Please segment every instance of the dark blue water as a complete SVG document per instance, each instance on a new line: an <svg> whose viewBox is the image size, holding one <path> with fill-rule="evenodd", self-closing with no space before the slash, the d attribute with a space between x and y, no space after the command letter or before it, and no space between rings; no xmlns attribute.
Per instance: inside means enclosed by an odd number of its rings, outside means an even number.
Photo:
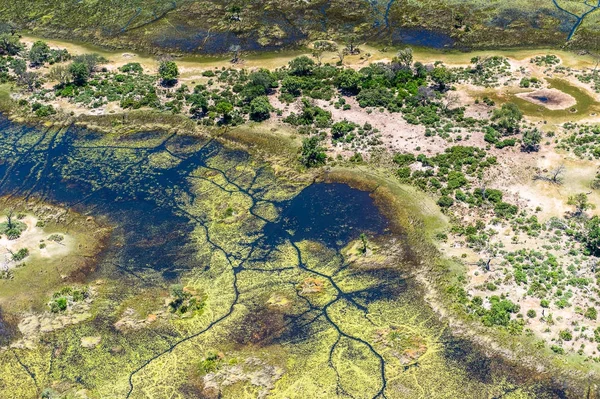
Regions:
<svg viewBox="0 0 600 399"><path fill-rule="evenodd" d="M313 240L319 241L331 248L339 248L356 238L362 233L376 235L383 234L388 224L386 220L377 210L368 192L360 191L340 183L320 184L310 185L284 206L279 222L267 226L266 231L279 236L281 230L289 231L294 241Z"/></svg>
<svg viewBox="0 0 600 399"><path fill-rule="evenodd" d="M397 45L402 44L417 46L429 47L438 49L450 47L454 44L454 40L448 35L440 32L419 28L394 28L391 34L392 42Z"/></svg>
<svg viewBox="0 0 600 399"><path fill-rule="evenodd" d="M117 228L115 233L119 238L119 250L112 254L112 265L122 272L135 273L142 271L157 272L165 278L174 278L181 272L197 266L191 261L195 249L188 238L196 225L210 222L202 212L194 213L190 211L198 194L191 188L197 172L221 174L228 184L228 188L248 196L255 205L277 188L277 179L266 170L258 170L253 182L237 174L235 169L218 169L209 165L215 161L229 165L241 165L251 161L247 153L228 150L216 141L152 132L141 132L108 142L98 133L74 127L61 131L48 131L14 124L3 118L0 123L0 196L6 195L39 199L91 214L104 216ZM292 240L317 240L332 248L340 248L364 232L373 235L382 233L387 225L368 193L351 188L344 184L323 184L292 188L293 199L271 203L282 213L278 220L263 227L257 224L259 218L249 224L248 233L256 237L254 245ZM151 160L163 155L175 161L160 166Z"/></svg>

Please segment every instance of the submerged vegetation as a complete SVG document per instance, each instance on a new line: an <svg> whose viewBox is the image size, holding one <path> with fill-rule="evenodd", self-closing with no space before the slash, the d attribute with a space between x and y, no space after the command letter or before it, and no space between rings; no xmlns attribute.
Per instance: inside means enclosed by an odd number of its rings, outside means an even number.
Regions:
<svg viewBox="0 0 600 399"><path fill-rule="evenodd" d="M266 3L225 2L221 0L137 1L116 0L108 4L88 3L72 0L65 3L58 0L45 1L35 0L20 4L5 0L1 3L3 20L13 22L4 26L7 31L15 28L32 30L51 36L91 41L96 43L152 49L162 49L213 54L235 50L250 51L270 50L297 46L309 40L317 40L321 45L314 52L327 48L325 37L332 37L352 43L367 40L389 43L408 42L413 45L440 47L450 46L469 47L562 45L566 41L575 46L585 46L593 43L598 34L596 24L600 10L591 2L560 0L544 0L537 2L499 0L492 3L479 0L424 0L417 2L391 1L340 1L293 2L285 0L271 0Z"/></svg>

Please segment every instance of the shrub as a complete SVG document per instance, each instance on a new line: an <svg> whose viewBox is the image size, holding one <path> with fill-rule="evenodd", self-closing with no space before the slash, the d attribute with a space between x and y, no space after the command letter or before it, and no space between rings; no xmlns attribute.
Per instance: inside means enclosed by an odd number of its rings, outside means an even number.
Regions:
<svg viewBox="0 0 600 399"><path fill-rule="evenodd" d="M59 242L63 241L64 237L63 235L59 234L53 234L48 237L49 242L50 241L53 241L58 243Z"/></svg>
<svg viewBox="0 0 600 399"><path fill-rule="evenodd" d="M205 358L200 361L199 366L199 370L201 374L206 374L217 371L219 367L221 358L217 354L213 352L209 352Z"/></svg>
<svg viewBox="0 0 600 399"><path fill-rule="evenodd" d="M407 153L405 154L396 154L393 159L394 162L400 166L406 166L410 165L415 162L416 158L415 157L412 153Z"/></svg>
<svg viewBox="0 0 600 399"><path fill-rule="evenodd" d="M410 178L411 174L411 169L408 167L401 167L396 171L396 175L401 179L406 179Z"/></svg>
<svg viewBox="0 0 600 399"><path fill-rule="evenodd" d="M29 250L26 248L22 248L12 255L12 259L17 262L22 260L29 256Z"/></svg>
<svg viewBox="0 0 600 399"><path fill-rule="evenodd" d="M595 307L590 307L585 311L584 316L585 317L591 320L596 320L597 318L597 309L596 311Z"/></svg>
<svg viewBox="0 0 600 399"><path fill-rule="evenodd" d="M450 197L446 195L442 195L437 202L438 205L443 208L447 208L453 205L454 204L454 200Z"/></svg>
<svg viewBox="0 0 600 399"><path fill-rule="evenodd" d="M356 128L359 126L352 122L346 120L342 120L344 121L337 122L332 125L331 131L333 140L337 140L341 139Z"/></svg>
<svg viewBox="0 0 600 399"><path fill-rule="evenodd" d="M535 318L537 315L536 311L533 309L529 309L527 312L527 316L530 318Z"/></svg>
<svg viewBox="0 0 600 399"><path fill-rule="evenodd" d="M494 210L497 216L501 217L506 218L516 215L518 211L518 207L514 205L503 202L498 202L495 207Z"/></svg>
<svg viewBox="0 0 600 399"><path fill-rule="evenodd" d="M312 136L314 137L307 138L303 140L300 156L300 161L304 166L309 167L314 167L319 166L325 164L326 156L325 152L325 148L320 146L320 140L318 136Z"/></svg>
<svg viewBox="0 0 600 399"><path fill-rule="evenodd" d="M58 313L66 310L68 305L68 301L66 297L57 297L52 300L49 304L50 308L53 313Z"/></svg>
<svg viewBox="0 0 600 399"><path fill-rule="evenodd" d="M568 330L561 330L559 333L559 338L565 341L571 341L573 337L571 331L567 329Z"/></svg>
<svg viewBox="0 0 600 399"><path fill-rule="evenodd" d="M139 74L143 73L143 69L140 63L135 62L133 63L128 63L119 68L119 70L125 73L135 73Z"/></svg>

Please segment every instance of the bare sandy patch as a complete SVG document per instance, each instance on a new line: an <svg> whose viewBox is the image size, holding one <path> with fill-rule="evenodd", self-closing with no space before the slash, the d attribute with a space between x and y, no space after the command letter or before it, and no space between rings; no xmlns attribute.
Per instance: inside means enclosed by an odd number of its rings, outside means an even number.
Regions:
<svg viewBox="0 0 600 399"><path fill-rule="evenodd" d="M68 254L71 250L73 246L73 240L68 235L62 234L58 235L63 238L59 240L48 240L50 235L41 228L37 226L38 219L31 215L27 215L18 222L24 223L27 227L21 234L19 238L10 240L4 234L0 239L0 261L3 267L8 269L13 268L28 260L28 257L21 261L15 261L12 256L21 249L25 248L29 250L29 256L35 256L43 258L49 258L60 257Z"/></svg>
<svg viewBox="0 0 600 399"><path fill-rule="evenodd" d="M568 94L556 89L546 88L531 92L515 94L516 96L532 103L543 106L550 110L560 110L567 109L576 105L577 102L575 98Z"/></svg>

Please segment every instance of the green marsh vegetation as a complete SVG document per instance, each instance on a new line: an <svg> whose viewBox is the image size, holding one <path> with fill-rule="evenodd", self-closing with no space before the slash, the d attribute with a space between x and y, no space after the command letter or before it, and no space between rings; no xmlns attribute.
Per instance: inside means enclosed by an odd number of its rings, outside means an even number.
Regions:
<svg viewBox="0 0 600 399"><path fill-rule="evenodd" d="M53 174L45 176L48 181L19 181L19 190L35 187L43 194L48 183L61 193L61 184L66 184L74 200L80 201L79 190L91 193L89 206L117 223L111 241L121 244L109 247L92 278L81 283L64 282L42 295L46 312L29 316L72 321L45 334L14 338L34 340L33 348L15 348L1 353L3 388L24 398L37 396L47 389L62 397L84 388L98 396L138 397L176 391L181 397L197 397L216 389L225 397L252 397L263 393L293 397L339 396L338 390L372 396L384 391L389 397L403 397L398 391L445 396L460 391L473 396L481 392L535 391L534 383L495 383L496 378L506 381L508 363L494 358L488 371L493 380L473 379L469 368L481 359L473 346L454 339L422 300L417 286L404 276L428 253L415 244L424 241L418 215L408 197L393 194L398 206L393 207L409 242L399 242L390 236L369 234L363 226L348 242L330 242L305 236L303 225L279 226L286 205L311 185L315 175L280 169L276 175L272 165L239 151L229 150L212 140L150 132L132 133L128 135L100 134L75 128L52 131L27 128L27 140L19 141L17 131L3 130L3 139L16 145L4 147L3 157L19 164L19 155L35 149L34 163L52 159ZM355 182L360 188L374 190L377 179L366 180L350 170L336 171L329 179ZM346 263L344 248L364 245L359 232L366 233L368 251L354 263ZM404 190L392 179L376 191L374 202L387 200L384 194ZM336 207L326 210L352 227L357 223L356 214L336 214ZM91 337L102 337L96 346L82 346ZM241 382L230 386L223 382L232 374ZM217 385L207 386L204 379L209 373ZM256 372L263 376L258 385L251 382ZM47 233L43 239L58 246L49 238L58 233ZM470 348L466 358L457 347ZM118 199L107 204L104 194ZM25 370L35 370L34 378ZM360 198L371 198L363 191Z"/></svg>
<svg viewBox="0 0 600 399"><path fill-rule="evenodd" d="M180 1L128 1L120 0L104 5L80 2L73 0L67 2L32 0L21 6L6 0L2 4L4 20L14 22L6 30L27 29L49 36L85 40L101 44L211 54L228 52L232 43L241 47L243 51L259 51L295 47L309 40L320 40L327 36L342 40L352 35L361 41L368 40L387 43L414 39L415 32L425 34L426 40L411 44L487 48L548 45L563 45L566 41L575 48L593 45L598 33L596 26L599 11L581 1L545 0L538 3L502 0L491 3L480 0L457 1L452 0L408 2L398 1L387 2L345 1L335 0L330 2L298 3L285 0L272 0L262 4L241 3L227 4L220 0Z"/></svg>

